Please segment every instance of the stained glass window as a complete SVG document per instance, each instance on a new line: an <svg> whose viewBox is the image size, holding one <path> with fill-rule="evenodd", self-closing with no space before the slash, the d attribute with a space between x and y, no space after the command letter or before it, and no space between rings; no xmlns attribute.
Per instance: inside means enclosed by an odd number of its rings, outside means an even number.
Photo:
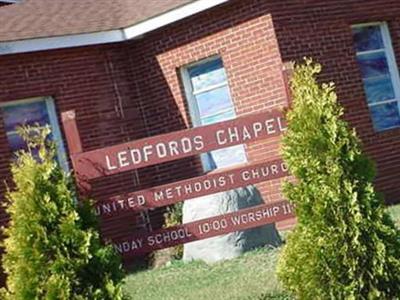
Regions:
<svg viewBox="0 0 400 300"><path fill-rule="evenodd" d="M38 124L42 126L49 125L53 131L49 138L57 143L57 159L62 166L66 168L66 163L64 151L60 136L60 133L53 101L49 98L36 98L31 100L15 101L1 105L4 126L10 149L13 152L24 149L26 150L27 146L23 139L18 135L16 130L18 126L25 125L31 125Z"/></svg>
<svg viewBox="0 0 400 300"><path fill-rule="evenodd" d="M231 98L225 70L221 58L217 58L208 60L185 69L184 74L189 103L191 109L192 119L195 126L199 126L212 124L236 118L234 106ZM202 155L202 159L203 165L206 171L218 168L225 167L247 162L245 150L243 144L235 146L217 150Z"/></svg>
<svg viewBox="0 0 400 300"><path fill-rule="evenodd" d="M394 59L393 51L391 47L388 29L386 23L381 23L372 25L356 26L352 27L354 45L356 52L356 56L363 81L366 96L375 130L380 131L400 126L400 118L399 101L400 97L398 71Z"/></svg>

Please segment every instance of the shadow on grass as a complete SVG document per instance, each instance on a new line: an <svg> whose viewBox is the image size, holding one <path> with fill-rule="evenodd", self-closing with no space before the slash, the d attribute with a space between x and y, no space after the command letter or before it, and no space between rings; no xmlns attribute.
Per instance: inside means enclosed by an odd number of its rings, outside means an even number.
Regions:
<svg viewBox="0 0 400 300"><path fill-rule="evenodd" d="M293 298L287 294L283 293L266 293L264 294L263 294L258 298L256 300L294 300L294 298ZM254 300L249 298L246 300Z"/></svg>

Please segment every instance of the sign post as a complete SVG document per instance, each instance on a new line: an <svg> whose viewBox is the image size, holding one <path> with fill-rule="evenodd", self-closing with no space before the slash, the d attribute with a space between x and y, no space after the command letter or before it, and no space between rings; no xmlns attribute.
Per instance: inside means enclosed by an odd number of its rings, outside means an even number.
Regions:
<svg viewBox="0 0 400 300"><path fill-rule="evenodd" d="M215 124L164 134L91 151L83 152L74 112L70 111L62 113L62 119L73 166L80 188L89 189L89 180L183 158L219 149L278 136L286 130L286 123L282 112L278 110L271 110ZM139 191L114 196L104 201L97 202L95 207L96 213L104 219L112 218L125 211L139 212L143 210L166 206L207 195L284 177L288 175L287 166L279 157L268 161L244 165L231 169L220 170L204 175ZM287 201L276 203L266 204L219 216L139 235L129 231L126 235L130 238L112 240L114 246L124 258L141 255L155 250L225 234L230 232L252 228L294 217L293 209Z"/></svg>

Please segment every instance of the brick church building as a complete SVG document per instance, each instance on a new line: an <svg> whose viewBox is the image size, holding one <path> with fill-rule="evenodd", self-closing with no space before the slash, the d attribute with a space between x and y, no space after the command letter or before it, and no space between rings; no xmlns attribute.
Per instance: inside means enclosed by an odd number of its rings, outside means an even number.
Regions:
<svg viewBox="0 0 400 300"><path fill-rule="evenodd" d="M14 129L20 124L38 122L52 126L54 140L58 142L58 158L65 169L71 170L61 119L62 112L74 109L84 151L192 127L196 127L288 105L284 67L291 61L301 61L304 56L311 57L323 65L322 81L335 81L339 99L345 110L345 117L358 132L366 152L376 162L377 170L376 186L388 203L400 201L400 81L398 66L400 59L400 2L396 0L171 0L68 0L0 1L0 173L2 181L10 181L9 165L14 151L25 147ZM95 180L92 185L92 197L99 201L123 192L129 192L200 175L213 170L245 163L252 163L279 156L279 138L214 151L197 157L191 157ZM150 231L163 225L163 210L158 209L139 214L125 213L102 223L102 233L110 238L128 236L134 231ZM258 184L265 202L281 200L280 179ZM0 201L4 201L5 184L0 184ZM0 214L0 224L8 221L3 210Z"/></svg>

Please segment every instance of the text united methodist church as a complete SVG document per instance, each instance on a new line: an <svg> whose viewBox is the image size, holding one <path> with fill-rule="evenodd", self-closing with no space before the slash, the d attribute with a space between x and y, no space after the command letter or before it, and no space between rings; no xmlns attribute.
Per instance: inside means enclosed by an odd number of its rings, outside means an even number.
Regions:
<svg viewBox="0 0 400 300"><path fill-rule="evenodd" d="M90 177L90 195L100 203L96 212L101 216L125 206L145 205L137 191L151 191L150 187L163 186L162 193L152 193L153 203L168 202L178 191L175 182L187 182L178 190L188 198L212 185L226 188L244 185L252 179L266 203L282 200L281 183L288 171L280 159L280 137L287 125L277 115L239 125L235 121L247 116L262 116L265 111L279 110L289 105L290 99L287 83L291 61L299 61L306 56L320 62L325 68L320 80L336 82L339 99L345 110L345 118L357 130L367 154L375 161L377 168L376 186L388 203L400 201L400 80L398 66L400 59L400 2L396 0L181 0L68 0L0 1L0 172L2 181L10 182L10 164L14 151L25 147L15 128L21 124L50 124L53 138L58 143L58 160L66 170L79 168L82 174ZM164 208L144 209L139 213L128 209L102 220L102 235L111 239L123 239L135 232L151 232L163 226ZM99 149L133 141L138 148L118 149L105 155L104 166L110 176L100 177L93 168L85 168L85 152L96 158ZM68 136L65 124L69 121L64 112L73 112L75 136ZM156 139L152 146L139 142L148 137ZM184 131L190 128L199 134L185 137ZM240 174L223 172L239 167L243 167ZM7 215L2 210L0 217L1 224L7 223ZM0 198L4 202L5 184L1 183ZM219 127L219 122L232 122L232 127ZM261 162L266 160L276 162L266 168ZM211 141L209 135L216 132L217 141ZM133 195L124 199L114 197L122 194ZM157 159L159 164L145 164L152 159ZM268 139L255 139L259 135L269 135ZM84 153L74 156L78 147ZM227 148L212 147L214 142ZM126 172L113 172L124 167Z"/></svg>

